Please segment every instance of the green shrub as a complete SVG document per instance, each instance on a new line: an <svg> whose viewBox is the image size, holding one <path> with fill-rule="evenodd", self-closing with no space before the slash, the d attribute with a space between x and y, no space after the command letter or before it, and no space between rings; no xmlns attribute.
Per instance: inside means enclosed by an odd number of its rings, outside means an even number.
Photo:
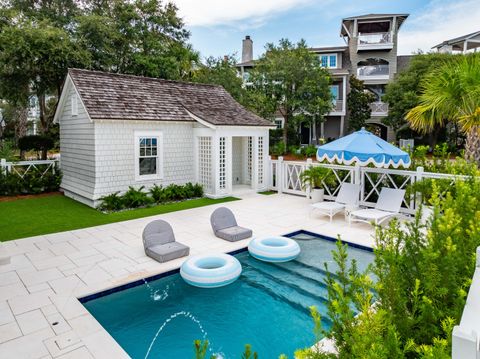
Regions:
<svg viewBox="0 0 480 359"><path fill-rule="evenodd" d="M103 211L118 211L124 208L124 201L122 196L119 196L119 192L114 192L114 193L101 197L100 200L102 201L100 206L98 208Z"/></svg>
<svg viewBox="0 0 480 359"><path fill-rule="evenodd" d="M39 166L39 168L30 168L27 172L23 172L19 169L20 174L16 172L10 171L11 172L0 171L0 195L9 196L29 194L35 194L58 191L62 178L62 172L56 167L54 172L50 169L45 172L45 166Z"/></svg>
<svg viewBox="0 0 480 359"><path fill-rule="evenodd" d="M54 147L54 141L50 137L37 135L31 135L29 136L24 136L18 140L18 147L22 152L27 151L33 150L37 152L37 156L39 158L38 152L42 152L41 158L46 159L48 150Z"/></svg>
<svg viewBox="0 0 480 359"><path fill-rule="evenodd" d="M153 200L157 203L161 203L166 202L166 200L164 194L164 189L160 184L160 186L155 184L153 187L151 187L149 191Z"/></svg>
<svg viewBox="0 0 480 359"><path fill-rule="evenodd" d="M285 144L283 141L280 141L272 146L271 145L270 152L271 154L276 156L280 156L284 155L286 151Z"/></svg>
<svg viewBox="0 0 480 359"><path fill-rule="evenodd" d="M16 152L13 140L3 140L1 141L0 142L0 159L4 159L7 161L13 161L17 158L15 154Z"/></svg>
<svg viewBox="0 0 480 359"><path fill-rule="evenodd" d="M153 201L151 197L148 196L149 193L143 192L144 186L141 186L138 190L131 186L130 186L126 193L122 196L123 204L124 208L136 208L146 206L152 204Z"/></svg>
<svg viewBox="0 0 480 359"><path fill-rule="evenodd" d="M307 157L312 157L316 155L317 151L317 147L314 145L309 145L302 148L301 153Z"/></svg>

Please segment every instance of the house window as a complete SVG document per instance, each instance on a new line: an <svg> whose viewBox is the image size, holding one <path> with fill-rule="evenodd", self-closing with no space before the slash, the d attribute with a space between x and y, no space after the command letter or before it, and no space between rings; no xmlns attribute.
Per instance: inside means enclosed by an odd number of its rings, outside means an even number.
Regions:
<svg viewBox="0 0 480 359"><path fill-rule="evenodd" d="M161 159L162 143L162 132L147 132L145 133L137 133L135 137L135 150L136 154L135 158L136 164L136 180L141 180L160 179L162 175L162 163Z"/></svg>
<svg viewBox="0 0 480 359"><path fill-rule="evenodd" d="M337 68L337 54L321 54L320 57L321 67L328 68Z"/></svg>
<svg viewBox="0 0 480 359"><path fill-rule="evenodd" d="M330 88L331 93L333 98L332 99L333 104L336 104L337 99L338 101L339 90L339 86L337 85L331 85Z"/></svg>
<svg viewBox="0 0 480 359"><path fill-rule="evenodd" d="M274 122L277 128L278 129L282 129L284 126L284 118L282 117L278 117L276 118L275 118Z"/></svg>
<svg viewBox="0 0 480 359"><path fill-rule="evenodd" d="M71 112L72 116L77 116L78 114L78 99L76 94L73 94L71 97Z"/></svg>

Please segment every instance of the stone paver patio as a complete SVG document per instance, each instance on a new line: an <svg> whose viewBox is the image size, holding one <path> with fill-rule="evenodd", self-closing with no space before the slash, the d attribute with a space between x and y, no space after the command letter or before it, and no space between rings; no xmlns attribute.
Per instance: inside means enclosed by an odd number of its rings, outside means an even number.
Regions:
<svg viewBox="0 0 480 359"><path fill-rule="evenodd" d="M156 216L66 232L27 238L3 243L3 249L11 258L10 264L0 265L0 358L123 358L128 356L114 340L87 311L77 298L180 267L185 258L161 264L145 256L143 249L141 235L144 226L153 219L161 218L172 224L177 240L191 247L191 255L218 252L227 252L246 247L249 240L232 243L214 237L209 222L210 213L221 204ZM311 211L307 199L290 195L269 195L248 194L243 196L243 200L224 204L235 213L239 224L253 229L255 236L285 234L302 229L334 237L338 235L344 240L369 246L373 245L372 228L364 224L353 224L349 228L341 214L337 215L332 223Z"/></svg>

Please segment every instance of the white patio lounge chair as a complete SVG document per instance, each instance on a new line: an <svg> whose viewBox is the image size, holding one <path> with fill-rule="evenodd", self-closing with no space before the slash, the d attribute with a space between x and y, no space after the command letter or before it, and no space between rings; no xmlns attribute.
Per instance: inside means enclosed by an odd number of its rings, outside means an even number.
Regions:
<svg viewBox="0 0 480 359"><path fill-rule="evenodd" d="M332 219L336 214L345 210L346 206L357 207L359 199L360 187L358 184L347 183L343 183L335 200L336 201L330 201L320 202L312 204L313 209L321 213L330 217L330 223Z"/></svg>
<svg viewBox="0 0 480 359"><path fill-rule="evenodd" d="M405 190L399 189L395 189L383 187L381 190L378 200L374 208L357 210L350 213L349 222L358 222L375 223L375 225L379 225L385 220L398 215L405 195Z"/></svg>

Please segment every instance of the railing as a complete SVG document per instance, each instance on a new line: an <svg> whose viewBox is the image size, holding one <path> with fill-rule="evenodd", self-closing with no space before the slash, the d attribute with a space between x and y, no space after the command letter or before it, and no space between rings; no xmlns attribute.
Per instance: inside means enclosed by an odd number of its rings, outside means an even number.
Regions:
<svg viewBox="0 0 480 359"><path fill-rule="evenodd" d="M337 100L339 99L335 100L334 99L333 104L334 106L331 112L342 112L343 110L343 100Z"/></svg>
<svg viewBox="0 0 480 359"><path fill-rule="evenodd" d="M391 32L381 32L377 33L359 33L358 38L358 45L362 46L363 45L381 45L392 44L392 36Z"/></svg>
<svg viewBox="0 0 480 359"><path fill-rule="evenodd" d="M369 65L361 66L357 68L357 76L366 78L371 77L388 77L389 75L389 65L385 64L379 64L377 65Z"/></svg>
<svg viewBox="0 0 480 359"><path fill-rule="evenodd" d="M478 308L480 308L480 247L478 247L476 253L476 266L475 270L461 319L460 324L454 327L452 333L452 359L476 359L480 358L480 351L479 347L480 335L480 320L478 320Z"/></svg>
<svg viewBox="0 0 480 359"><path fill-rule="evenodd" d="M372 110L372 115L387 115L388 113L388 103L387 103L379 101L378 102L374 102L370 104L371 112Z"/></svg>
<svg viewBox="0 0 480 359"><path fill-rule="evenodd" d="M16 174L23 179L29 172L38 171L40 174L40 178L41 178L51 171L53 174L58 169L60 164L59 160L42 160L26 161L12 162L8 162L4 159L0 159L0 172L5 173L11 173Z"/></svg>
<svg viewBox="0 0 480 359"><path fill-rule="evenodd" d="M323 184L325 192L325 199L331 200L335 199L343 182L359 183L361 188L360 199L360 205L367 207L374 207L382 187L386 187L405 190L409 185L413 185L418 181L428 178L440 180L446 180L453 184L455 180L468 178L466 176L438 173L424 172L423 167L419 167L414 171L406 170L375 168L352 166L313 163L311 159L304 161L283 161L282 157L276 160L270 160L270 171L271 175L270 184L270 188L281 193L286 193L303 196L308 196L306 189L302 188L300 177L302 172L307 168L311 166L321 166L331 169L334 177L333 181ZM401 212L407 214L414 214L420 203L419 198L412 194L411 196L406 196L402 205Z"/></svg>

